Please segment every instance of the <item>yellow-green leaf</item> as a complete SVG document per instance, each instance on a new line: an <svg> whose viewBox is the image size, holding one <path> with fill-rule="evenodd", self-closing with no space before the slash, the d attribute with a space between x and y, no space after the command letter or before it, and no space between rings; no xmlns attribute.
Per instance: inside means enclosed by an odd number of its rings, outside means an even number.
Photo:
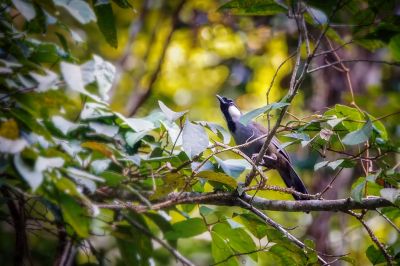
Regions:
<svg viewBox="0 0 400 266"><path fill-rule="evenodd" d="M197 174L197 178L198 177L204 178L211 181L215 181L229 186L233 188L235 188L237 187L237 183L235 179L232 177L223 173L210 171L202 171Z"/></svg>
<svg viewBox="0 0 400 266"><path fill-rule="evenodd" d="M10 119L5 121L0 124L0 136L4 137L5 138L13 140L18 139L19 135L18 125L14 119Z"/></svg>
<svg viewBox="0 0 400 266"><path fill-rule="evenodd" d="M112 152L110 150L105 144L98 142L90 141L88 141L83 143L80 145L84 148L87 148L93 150L93 151L97 151L99 152L107 157L111 157L112 156Z"/></svg>

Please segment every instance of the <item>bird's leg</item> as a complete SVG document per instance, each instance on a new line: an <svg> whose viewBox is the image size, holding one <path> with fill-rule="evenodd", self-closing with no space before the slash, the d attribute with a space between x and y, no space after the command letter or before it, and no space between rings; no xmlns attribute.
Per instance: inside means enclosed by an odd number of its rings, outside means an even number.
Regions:
<svg viewBox="0 0 400 266"><path fill-rule="evenodd" d="M276 168L276 164L277 160L278 159L276 154L271 154L269 155L264 155L263 160L263 165L269 169L274 169Z"/></svg>
<svg viewBox="0 0 400 266"><path fill-rule="evenodd" d="M260 174L260 176L261 180L260 178L259 188L264 188L266 184L267 180L264 176ZM260 171L263 171L261 168Z"/></svg>
<svg viewBox="0 0 400 266"><path fill-rule="evenodd" d="M267 180L261 175L260 174L261 179L258 185L259 188L263 188L266 184ZM257 161L258 153L256 153L252 155L251 158L252 161L255 162ZM260 165L265 165L264 159L263 158L259 164ZM263 171L261 166L257 166L259 169L259 171Z"/></svg>
<svg viewBox="0 0 400 266"><path fill-rule="evenodd" d="M276 154L271 154L269 155L264 155L263 159L259 162L259 165L262 165L268 168L269 168L273 169L275 165L278 158L277 158ZM251 160L254 162L256 162L258 155L257 153L256 153L251 156Z"/></svg>

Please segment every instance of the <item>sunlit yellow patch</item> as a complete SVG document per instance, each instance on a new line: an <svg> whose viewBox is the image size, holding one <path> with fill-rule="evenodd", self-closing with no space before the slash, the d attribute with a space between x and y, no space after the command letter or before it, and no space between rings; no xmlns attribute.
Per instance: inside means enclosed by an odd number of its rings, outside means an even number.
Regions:
<svg viewBox="0 0 400 266"><path fill-rule="evenodd" d="M0 124L0 136L9 139L18 139L19 135L18 125L14 119L10 119L5 121Z"/></svg>

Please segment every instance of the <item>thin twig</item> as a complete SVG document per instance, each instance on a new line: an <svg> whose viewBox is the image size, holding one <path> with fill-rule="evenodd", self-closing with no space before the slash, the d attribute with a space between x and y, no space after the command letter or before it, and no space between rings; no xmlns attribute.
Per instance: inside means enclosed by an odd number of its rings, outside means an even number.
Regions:
<svg viewBox="0 0 400 266"><path fill-rule="evenodd" d="M347 211L348 214L356 218L363 226L368 233L372 241L376 244L383 254L387 262L387 265L391 266L394 265L393 258L388 252L382 243L378 240L376 236L372 230L366 223L363 219L364 215L358 215L355 213L351 211Z"/></svg>
<svg viewBox="0 0 400 266"><path fill-rule="evenodd" d="M307 248L306 245L282 227L281 225L270 218L258 209L254 207L254 206L239 198L238 200L239 200L243 207L247 209L256 215L260 218L265 222L280 232L284 235L292 242L299 247L303 249L303 248ZM327 263L323 258L318 255L317 255L320 262L320 263L325 264Z"/></svg>
<svg viewBox="0 0 400 266"><path fill-rule="evenodd" d="M323 194L324 194L330 189L331 189L334 182L337 178L344 168L342 167L335 175L329 183L319 194L319 196L321 196L322 198Z"/></svg>
<svg viewBox="0 0 400 266"><path fill-rule="evenodd" d="M302 16L302 14L294 14L295 19L298 26L299 33L299 39L298 43L296 63L293 71L288 94L286 102L291 103L295 96L301 84L305 77L305 74L308 73L308 68L315 54L318 49L321 42L326 33L329 28L329 22L340 8L345 5L339 1L329 17L327 25L320 35L316 42L315 46L311 54L307 58L302 71L297 76L300 65L300 61L301 57L300 50L302 42L302 31L299 22L297 21L299 16ZM255 163L258 164L261 162L266 152L273 137L276 133L278 129L289 106L282 107L282 109L274 126L270 131L256 159ZM254 177L255 173L254 168L247 177L245 182L245 186L249 185Z"/></svg>
<svg viewBox="0 0 400 266"><path fill-rule="evenodd" d="M393 62L389 61L380 60L364 59L347 59L345 60L344 60L332 62L328 64L313 68L308 70L307 73L311 73L327 68L334 66L332 65L337 65L343 63L357 63L364 62L378 64L384 64L393 66L400 67L400 62L394 61Z"/></svg>
<svg viewBox="0 0 400 266"><path fill-rule="evenodd" d="M392 221L384 214L379 210L377 210L379 209L375 210L378 214L388 222L400 235L400 228Z"/></svg>
<svg viewBox="0 0 400 266"><path fill-rule="evenodd" d="M352 39L351 41L344 43L341 45L337 47L330 50L325 51L318 53L317 52L314 56L314 58L322 55L330 54L330 53L338 51L345 47L345 46L353 43Z"/></svg>

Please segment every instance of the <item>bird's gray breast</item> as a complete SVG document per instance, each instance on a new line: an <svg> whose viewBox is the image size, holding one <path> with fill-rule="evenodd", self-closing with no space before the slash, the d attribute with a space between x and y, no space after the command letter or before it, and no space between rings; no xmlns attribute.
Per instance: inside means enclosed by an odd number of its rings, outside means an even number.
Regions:
<svg viewBox="0 0 400 266"><path fill-rule="evenodd" d="M251 125L246 126L240 123L236 123L236 125L235 132L231 132L237 145L244 144L250 142L255 139L261 136L262 134L258 129ZM250 157L254 154L259 152L263 144L263 139L254 142L246 146L240 148L240 150Z"/></svg>

